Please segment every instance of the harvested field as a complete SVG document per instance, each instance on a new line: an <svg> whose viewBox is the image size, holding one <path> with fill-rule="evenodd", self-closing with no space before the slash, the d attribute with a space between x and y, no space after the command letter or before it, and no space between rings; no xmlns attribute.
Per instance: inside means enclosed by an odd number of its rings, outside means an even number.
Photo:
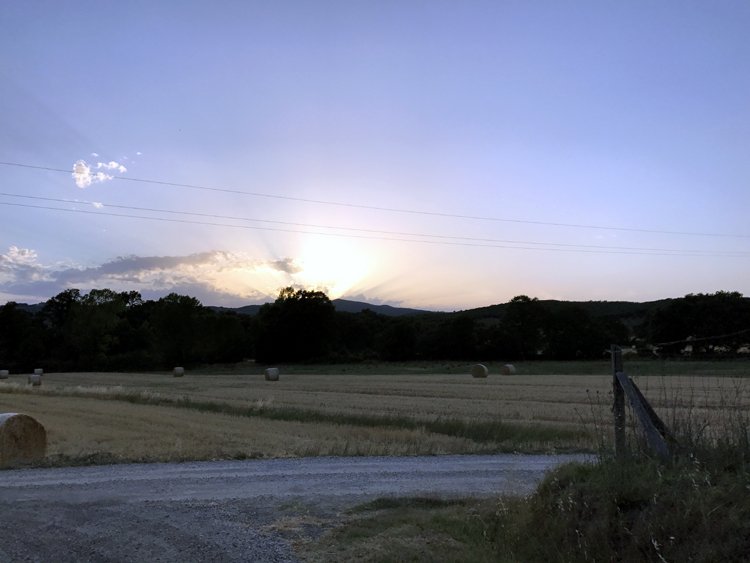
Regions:
<svg viewBox="0 0 750 563"><path fill-rule="evenodd" d="M283 421L198 412L174 407L152 406L74 397L14 395L0 394L0 409L12 408L32 415L48 429L48 461L74 462L99 461L109 462L151 460L179 460L336 455L406 455L471 452L487 449L468 440L416 430L383 428L340 428L334 425Z"/></svg>
<svg viewBox="0 0 750 563"><path fill-rule="evenodd" d="M610 433L611 375L492 375L485 379L473 379L467 369L463 374L337 375L286 373L279 381L267 382L259 368L256 373L189 374L177 379L170 374L92 373L52 373L45 375L44 387L31 389L17 375L0 383L0 410L29 413L48 428L48 458L84 459L101 455L117 460L153 459L158 460L319 455L379 455L516 451L588 450L607 440ZM747 380L738 377L640 376L635 379L668 423L685 415L698 416L715 426L732 413L750 407Z"/></svg>

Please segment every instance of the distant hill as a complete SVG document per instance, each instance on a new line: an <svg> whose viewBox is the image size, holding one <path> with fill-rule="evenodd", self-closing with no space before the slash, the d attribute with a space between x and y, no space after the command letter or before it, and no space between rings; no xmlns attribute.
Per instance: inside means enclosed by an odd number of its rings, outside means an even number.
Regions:
<svg viewBox="0 0 750 563"><path fill-rule="evenodd" d="M430 311L396 307L388 305L376 305L363 302L340 299L334 299L332 302L337 312L354 313L358 313L369 308L372 312L386 316L391 316L395 317L400 316L426 314ZM239 314L253 316L257 315L262 305L249 305L237 308L232 308L213 306L207 307L218 312L226 311L227 312L231 311Z"/></svg>
<svg viewBox="0 0 750 563"><path fill-rule="evenodd" d="M540 300L539 302L546 310L554 312L564 307L577 306L586 311L591 317L617 319L629 326L634 326L643 321L649 312L668 303L669 299L644 303L620 301L576 301ZM341 299L336 299L332 301L337 312L352 313L359 313L367 309L375 313L392 317L427 315L434 317L467 316L476 320L489 319L503 320L508 304L504 303L460 311L452 312L433 312L419 309L395 307L390 305L376 305L364 302ZM240 314L253 316L258 314L261 305L249 305L237 308L208 307L216 311L232 311Z"/></svg>
<svg viewBox="0 0 750 563"><path fill-rule="evenodd" d="M577 306L584 310L593 318L610 318L620 320L630 327L638 324L645 319L646 315L651 311L664 306L670 299L642 303L621 301L576 301L540 300L539 303L546 309L553 312L565 307ZM476 319L502 319L505 315L508 304L504 303L463 311L457 313Z"/></svg>
<svg viewBox="0 0 750 563"><path fill-rule="evenodd" d="M387 316L401 316L426 314L430 311L408 308L395 307L390 305L375 305L364 302L346 300L342 299L336 299L332 301L337 311L351 313L358 313L369 308L372 312Z"/></svg>
<svg viewBox="0 0 750 563"><path fill-rule="evenodd" d="M644 320L649 312L667 305L672 299L661 300L641 303L621 301L576 301L540 300L539 303L548 310L553 312L563 307L574 305L582 308L593 318L609 318L619 320L631 327L638 325ZM505 315L508 304L504 303L454 312L435 312L410 308L395 307L390 305L377 305L364 302L336 298L333 302L336 311L355 314L368 309L377 314L392 317L427 315L435 320L449 316L467 316L476 320L491 319L502 320ZM206 307L217 312L233 312L243 315L256 316L263 305L253 304L235 308L212 306ZM18 308L35 314L42 310L44 303L32 304L17 303Z"/></svg>
<svg viewBox="0 0 750 563"><path fill-rule="evenodd" d="M243 315L253 316L257 315L262 305L248 305L236 308L227 307L219 306L211 306L209 305L205 307L216 312L231 312Z"/></svg>

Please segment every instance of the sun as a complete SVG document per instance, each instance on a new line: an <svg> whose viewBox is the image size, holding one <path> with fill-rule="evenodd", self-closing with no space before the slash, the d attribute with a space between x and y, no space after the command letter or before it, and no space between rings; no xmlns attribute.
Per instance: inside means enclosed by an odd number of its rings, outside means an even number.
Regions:
<svg viewBox="0 0 750 563"><path fill-rule="evenodd" d="M326 237L309 237L303 242L297 262L300 268L299 272L295 274L295 280L306 287L324 289L331 299L339 298L364 279L370 272L372 268L372 258L354 241L344 240Z"/></svg>

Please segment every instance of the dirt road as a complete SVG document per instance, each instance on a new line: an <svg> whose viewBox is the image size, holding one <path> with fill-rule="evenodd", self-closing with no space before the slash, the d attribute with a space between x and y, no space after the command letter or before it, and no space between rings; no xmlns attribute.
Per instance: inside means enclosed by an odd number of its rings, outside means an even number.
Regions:
<svg viewBox="0 0 750 563"><path fill-rule="evenodd" d="M473 456L319 458L100 466L94 467L0 471L0 512L3 524L0 533L0 562L15 561L297 561L290 542L296 537L316 535L343 509L379 496L474 496L529 493L549 468L582 456L491 455Z"/></svg>

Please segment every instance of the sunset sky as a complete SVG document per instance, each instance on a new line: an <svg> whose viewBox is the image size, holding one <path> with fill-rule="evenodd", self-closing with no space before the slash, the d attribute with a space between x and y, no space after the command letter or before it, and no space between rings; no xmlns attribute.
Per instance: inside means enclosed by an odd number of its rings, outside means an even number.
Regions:
<svg viewBox="0 0 750 563"><path fill-rule="evenodd" d="M741 1L363 1L69 2L29 0L2 4L0 20L0 301L40 302L68 288L135 290L152 299L173 291L198 297L205 305L237 306L271 300L284 285L327 290L330 296L438 310L456 310L504 302L518 294L566 300L650 300L725 289L750 294L750 5Z"/></svg>

